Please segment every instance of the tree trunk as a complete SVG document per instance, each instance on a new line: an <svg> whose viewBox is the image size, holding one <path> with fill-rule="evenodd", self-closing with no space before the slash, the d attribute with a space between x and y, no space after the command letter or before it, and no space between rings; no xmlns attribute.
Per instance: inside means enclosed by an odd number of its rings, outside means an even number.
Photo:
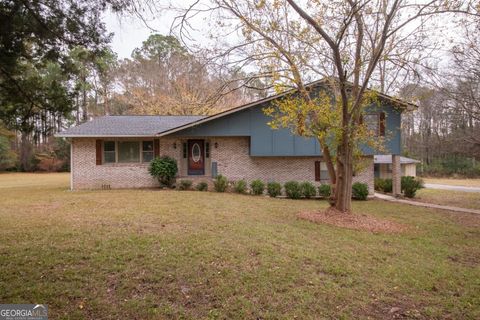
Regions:
<svg viewBox="0 0 480 320"><path fill-rule="evenodd" d="M79 125L80 123L80 111L79 96L77 92L76 97L76 125Z"/></svg>
<svg viewBox="0 0 480 320"><path fill-rule="evenodd" d="M62 130L62 116L60 115L59 114L56 120L57 126L57 132L61 132Z"/></svg>
<svg viewBox="0 0 480 320"><path fill-rule="evenodd" d="M105 84L103 95L104 95L104 115L110 115L110 111L108 97L108 91Z"/></svg>
<svg viewBox="0 0 480 320"><path fill-rule="evenodd" d="M344 137L344 140L338 149L337 166L337 176L335 192L335 203L334 207L339 211L344 212L351 212L352 183L353 169L353 148Z"/></svg>
<svg viewBox="0 0 480 320"><path fill-rule="evenodd" d="M82 107L83 115L82 119L84 123L85 122L88 120L88 116L87 97L86 78L86 76L83 72L82 77L83 88L82 97Z"/></svg>
<svg viewBox="0 0 480 320"><path fill-rule="evenodd" d="M21 133L20 155L20 171L29 171L33 170L31 161L32 151L32 146L30 142L28 137L30 133L22 132Z"/></svg>

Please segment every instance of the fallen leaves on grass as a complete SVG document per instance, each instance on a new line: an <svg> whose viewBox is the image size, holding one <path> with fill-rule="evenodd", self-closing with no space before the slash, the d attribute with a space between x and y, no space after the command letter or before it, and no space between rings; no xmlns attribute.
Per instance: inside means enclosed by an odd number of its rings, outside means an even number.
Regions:
<svg viewBox="0 0 480 320"><path fill-rule="evenodd" d="M302 212L297 215L298 218L317 223L322 223L355 230L361 230L373 232L397 233L403 231L407 228L401 224L386 220L382 220L365 214L343 213L333 208L329 208L323 211L307 212Z"/></svg>
<svg viewBox="0 0 480 320"><path fill-rule="evenodd" d="M427 319L431 319L424 314L424 306L422 300L413 300L406 296L400 295L395 297L381 298L383 299L374 298L370 304L362 312L366 319L420 319L418 320Z"/></svg>
<svg viewBox="0 0 480 320"><path fill-rule="evenodd" d="M480 223L480 215L469 213L449 212L448 215L451 220L460 225L466 227L467 227L472 229L466 232L479 233Z"/></svg>

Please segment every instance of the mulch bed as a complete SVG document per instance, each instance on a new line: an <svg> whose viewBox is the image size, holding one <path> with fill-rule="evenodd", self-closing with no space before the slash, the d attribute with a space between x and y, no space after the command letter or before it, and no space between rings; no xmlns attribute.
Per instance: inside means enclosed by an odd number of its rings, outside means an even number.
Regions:
<svg viewBox="0 0 480 320"><path fill-rule="evenodd" d="M310 221L316 223L320 223L327 224L350 229L366 231L377 233L381 232L386 233L398 233L406 230L406 226L401 224L386 220L382 220L368 215L356 213L343 213L333 208L329 208L323 211L307 212L302 212L296 215L298 218Z"/></svg>

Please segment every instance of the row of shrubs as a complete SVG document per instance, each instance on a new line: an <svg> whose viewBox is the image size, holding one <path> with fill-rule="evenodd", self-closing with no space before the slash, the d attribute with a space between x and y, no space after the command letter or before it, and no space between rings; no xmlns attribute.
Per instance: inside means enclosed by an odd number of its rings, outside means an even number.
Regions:
<svg viewBox="0 0 480 320"><path fill-rule="evenodd" d="M411 176L402 176L401 179L401 191L406 197L411 198L415 197L416 193L419 189L424 188L424 184L422 179ZM393 181L389 178L385 179L379 178L375 178L374 183L374 187L376 191L388 193L392 193L393 189Z"/></svg>
<svg viewBox="0 0 480 320"><path fill-rule="evenodd" d="M178 170L176 160L167 156L153 159L150 164L149 171L152 176L158 179L161 186L172 187ZM311 182L306 182L288 181L283 187L288 198L295 199L304 198L308 199L317 196L317 189ZM270 182L266 184L260 180L255 180L250 183L251 194L260 195L264 193L266 188L268 194L272 197L276 197L282 194L282 187L280 183L274 182ZM357 182L352 185L352 198L366 201L368 194L368 188L367 184ZM229 186L229 183L226 177L219 175L215 178L214 185L215 192L226 192ZM234 192L244 194L248 193L247 183L244 179L230 183ZM325 198L329 197L331 193L331 189L330 185L325 184L318 187L318 195ZM188 190L192 189L193 181L185 179L178 182L177 187L180 190ZM203 191L208 191L208 184L205 182L200 182L195 187L196 190Z"/></svg>
<svg viewBox="0 0 480 320"><path fill-rule="evenodd" d="M328 198L331 194L331 186L327 184L323 184L316 188L311 182L306 182L288 181L283 186L287 197L293 199L298 199L303 198L310 199L318 195L324 198ZM226 177L219 175L214 179L214 190L217 192L225 192L228 190L241 194L245 194L249 193L247 182L244 180L240 180L229 183ZM265 190L270 197L276 197L282 195L282 185L277 182L270 182L266 183L258 179L252 181L249 186L250 188L250 193L254 195L260 195L264 194ZM357 182L352 185L352 196L354 199L365 200L368 195L368 188L367 184ZM177 187L180 190L192 190L192 180L179 180ZM209 185L205 182L200 182L195 187L196 190L203 191L207 191Z"/></svg>

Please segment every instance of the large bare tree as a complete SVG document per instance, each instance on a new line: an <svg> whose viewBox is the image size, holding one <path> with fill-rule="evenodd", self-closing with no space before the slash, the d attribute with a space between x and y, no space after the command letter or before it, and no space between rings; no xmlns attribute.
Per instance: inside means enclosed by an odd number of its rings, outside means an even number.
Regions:
<svg viewBox="0 0 480 320"><path fill-rule="evenodd" d="M422 48L435 30L435 23L443 23L436 17L440 15L449 16L451 21L460 14L477 14L477 4L472 1L447 1L367 0L323 1L270 0L249 1L242 0L213 0L209 1L196 1L180 13L174 28L185 42L190 43L196 39L215 39L217 46L210 50L212 55L223 62L250 71L277 91L293 88L299 94L291 101L298 109L280 122L300 134L315 136L319 140L335 192L332 202L338 211L347 212L351 210L351 190L357 142L365 129L360 120L364 108L371 100L368 87L384 74L388 65L390 74L418 63L418 57L412 48ZM318 102L318 98L313 96L306 85L308 81L320 78L332 79L328 84L335 95L331 104ZM204 30L199 25L201 14L208 14ZM296 108L292 105L279 110L291 110ZM408 54L402 54L401 48L407 49ZM249 77L244 83L250 84ZM338 116L333 116L332 108ZM328 138L333 132L334 138Z"/></svg>

